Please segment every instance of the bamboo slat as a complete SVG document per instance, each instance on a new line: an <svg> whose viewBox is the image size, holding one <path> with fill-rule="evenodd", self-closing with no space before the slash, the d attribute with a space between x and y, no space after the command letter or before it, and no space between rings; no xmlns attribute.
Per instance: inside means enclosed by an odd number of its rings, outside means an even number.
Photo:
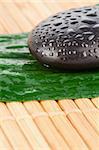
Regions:
<svg viewBox="0 0 99 150"><path fill-rule="evenodd" d="M84 148L84 150L88 149L87 147L81 138L71 124L66 117L65 113L63 112L59 106L56 101L41 101L41 103L45 110L46 110L55 126L60 133L66 141L70 147L70 149L73 149L78 150L76 149L80 150L79 149L83 150ZM72 138L71 136L72 134ZM75 137L75 141L74 139Z"/></svg>
<svg viewBox="0 0 99 150"><path fill-rule="evenodd" d="M99 97L97 98L95 98L91 99L94 105L99 109Z"/></svg>
<svg viewBox="0 0 99 150"><path fill-rule="evenodd" d="M94 149L95 147L98 148L99 146L99 137L95 131L89 123L82 113L82 112L75 104L72 100L67 100L68 99L64 100L60 100L59 103L59 104L61 107L65 112L67 117L70 121L74 127L78 132L85 142L90 149ZM94 139L96 140L93 140Z"/></svg>
<svg viewBox="0 0 99 150"><path fill-rule="evenodd" d="M33 119L43 135L44 136L51 147L53 149L60 149L64 150L67 149L65 150L69 149L67 145L64 140L56 129L51 121L43 109L39 103L40 102L34 101L32 102L25 102L24 104L26 108L30 114L33 118Z"/></svg>
<svg viewBox="0 0 99 150"><path fill-rule="evenodd" d="M0 127L0 149L5 149L5 148L9 150L13 149L12 148L6 137Z"/></svg>
<svg viewBox="0 0 99 150"><path fill-rule="evenodd" d="M22 13L21 11L20 13L21 10L17 8L15 4L14 3L6 4L4 3L5 10L6 8L10 16L11 15L13 19L16 23L17 23L20 28L21 32L25 32L27 29L28 31L31 30L32 26L25 17ZM23 26L24 24L24 28ZM14 9L11 9L12 8Z"/></svg>
<svg viewBox="0 0 99 150"><path fill-rule="evenodd" d="M24 3L24 4L23 3L16 3L17 7L22 8L21 10L23 12L23 14L32 25L32 26L37 25L41 21L42 18L40 19L37 14L36 11L34 11L34 9L31 7L31 5L29 5L29 3ZM31 19L31 14L32 14L32 19ZM23 8L22 7L23 7Z"/></svg>
<svg viewBox="0 0 99 150"><path fill-rule="evenodd" d="M8 33L12 33L10 32L15 33L15 29L17 34L19 31L20 33L20 30L16 23L14 21L10 16L9 14L8 16L8 12L5 11L5 7L2 5L0 5L0 21L2 24L4 28L7 32ZM14 27L14 28L13 29L13 27Z"/></svg>
<svg viewBox="0 0 99 150"><path fill-rule="evenodd" d="M42 136L37 127L33 121L31 117L27 112L23 105L21 104L23 103L18 103L14 102L16 103L7 103L7 105L12 114L16 120L20 128L23 132L25 136L29 142L33 149L38 149L42 148L43 149L47 149L45 150L49 149L48 145Z"/></svg>
<svg viewBox="0 0 99 150"><path fill-rule="evenodd" d="M7 138L9 139L10 143L14 149L23 148L26 150L31 148L30 147L26 139L22 133L15 120L12 116L11 114L4 103L0 103L0 126L2 129Z"/></svg>
<svg viewBox="0 0 99 150"><path fill-rule="evenodd" d="M83 98L85 99L67 100L62 100L54 101L56 100L50 101L51 100L45 101L33 101L21 103L16 102L8 103L0 103L0 150L43 150L49 150L47 149L56 150L80 150L78 149L85 150L89 149L92 150L98 150L99 148L99 98L95 98L89 99ZM40 0L0 0L0 34L28 32L41 21L49 16L58 12L59 11L70 8L86 6L91 5L98 3L98 0Z"/></svg>
<svg viewBox="0 0 99 150"><path fill-rule="evenodd" d="M76 100L75 101L75 102L80 109L82 111L84 115L93 127L96 131L99 135L99 117L98 119L99 115L99 112L97 108L96 109L92 102L88 99L78 99Z"/></svg>

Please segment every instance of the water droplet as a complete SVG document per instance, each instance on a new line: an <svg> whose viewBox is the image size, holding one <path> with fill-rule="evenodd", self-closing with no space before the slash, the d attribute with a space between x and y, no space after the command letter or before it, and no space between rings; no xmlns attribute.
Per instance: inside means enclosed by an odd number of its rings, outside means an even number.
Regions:
<svg viewBox="0 0 99 150"><path fill-rule="evenodd" d="M63 43L63 47L64 46L67 44Z"/></svg>
<svg viewBox="0 0 99 150"><path fill-rule="evenodd" d="M89 47L93 47L93 43L92 45Z"/></svg>
<svg viewBox="0 0 99 150"><path fill-rule="evenodd" d="M45 43L44 45L43 43L43 47L46 47Z"/></svg>
<svg viewBox="0 0 99 150"><path fill-rule="evenodd" d="M87 16L92 17L96 17L97 16L96 12L91 12L87 14Z"/></svg>
<svg viewBox="0 0 99 150"><path fill-rule="evenodd" d="M45 55L44 51L41 53L43 57Z"/></svg>
<svg viewBox="0 0 99 150"><path fill-rule="evenodd" d="M99 50L95 48L94 47L94 51L95 53L99 52Z"/></svg>
<svg viewBox="0 0 99 150"><path fill-rule="evenodd" d="M71 42L69 42L68 45L69 47L71 44Z"/></svg>
<svg viewBox="0 0 99 150"><path fill-rule="evenodd" d="M97 21L87 18L85 19L83 19L82 22L84 23L91 24L95 24L96 22Z"/></svg>
<svg viewBox="0 0 99 150"><path fill-rule="evenodd" d="M81 40L85 39L84 38L83 35L79 34L78 35L77 34L75 38Z"/></svg>
<svg viewBox="0 0 99 150"><path fill-rule="evenodd" d="M77 38L81 38L83 36L80 34L78 34L74 37Z"/></svg>
<svg viewBox="0 0 99 150"><path fill-rule="evenodd" d="M72 45L76 45L76 41L74 41L73 40Z"/></svg>
<svg viewBox="0 0 99 150"><path fill-rule="evenodd" d="M85 10L90 11L92 9L90 8L85 8Z"/></svg>
<svg viewBox="0 0 99 150"><path fill-rule="evenodd" d="M95 50L91 49L89 51L90 53L94 53L92 52Z"/></svg>
<svg viewBox="0 0 99 150"><path fill-rule="evenodd" d="M85 57L87 57L87 54L84 50L83 55Z"/></svg>
<svg viewBox="0 0 99 150"><path fill-rule="evenodd" d="M93 35L93 32L83 32L84 35Z"/></svg>
<svg viewBox="0 0 99 150"><path fill-rule="evenodd" d="M53 38L52 40L48 41L50 42L54 42Z"/></svg>
<svg viewBox="0 0 99 150"><path fill-rule="evenodd" d="M85 44L83 42L82 45L81 43L82 47L85 47Z"/></svg>
<svg viewBox="0 0 99 150"><path fill-rule="evenodd" d="M64 57L61 59L64 61L67 59Z"/></svg>
<svg viewBox="0 0 99 150"><path fill-rule="evenodd" d="M53 56L53 52L52 51L49 55L49 56Z"/></svg>
<svg viewBox="0 0 99 150"><path fill-rule="evenodd" d="M63 56L65 56L65 52L63 52Z"/></svg>
<svg viewBox="0 0 99 150"><path fill-rule="evenodd" d="M81 12L81 10L74 10L74 12L78 12L77 13Z"/></svg>
<svg viewBox="0 0 99 150"><path fill-rule="evenodd" d="M79 45L76 41L75 45L78 46Z"/></svg>
<svg viewBox="0 0 99 150"><path fill-rule="evenodd" d="M42 50L38 49L35 51L39 53L39 52Z"/></svg>
<svg viewBox="0 0 99 150"><path fill-rule="evenodd" d="M74 51L73 50L73 54L76 54L78 52Z"/></svg>
<svg viewBox="0 0 99 150"><path fill-rule="evenodd" d="M35 42L38 43L38 39L36 39Z"/></svg>
<svg viewBox="0 0 99 150"><path fill-rule="evenodd" d="M79 29L84 31L88 31L89 27L90 26L84 25L83 25L79 27Z"/></svg>
<svg viewBox="0 0 99 150"><path fill-rule="evenodd" d="M57 47L60 47L59 43L58 45L57 43Z"/></svg>
<svg viewBox="0 0 99 150"><path fill-rule="evenodd" d="M64 48L63 51L64 52L67 50Z"/></svg>
<svg viewBox="0 0 99 150"><path fill-rule="evenodd" d="M77 21L72 21L71 24L77 24L79 22Z"/></svg>
<svg viewBox="0 0 99 150"><path fill-rule="evenodd" d="M57 22L59 23L54 23L55 26L58 26L62 24L62 22Z"/></svg>
<svg viewBox="0 0 99 150"><path fill-rule="evenodd" d="M55 50L55 47L52 47L51 49L52 51Z"/></svg>
<svg viewBox="0 0 99 150"><path fill-rule="evenodd" d="M85 44L85 47L89 47L89 45L87 44Z"/></svg>
<svg viewBox="0 0 99 150"><path fill-rule="evenodd" d="M94 39L95 35L92 35L88 37L89 42L90 41Z"/></svg>
<svg viewBox="0 0 99 150"><path fill-rule="evenodd" d="M68 28L68 26L64 26L60 28L63 29L61 30L66 29Z"/></svg>
<svg viewBox="0 0 99 150"><path fill-rule="evenodd" d="M71 55L72 52L70 51L67 53Z"/></svg>
<svg viewBox="0 0 99 150"><path fill-rule="evenodd" d="M76 32L71 28L69 29L67 29L67 33L70 34L72 34Z"/></svg>
<svg viewBox="0 0 99 150"><path fill-rule="evenodd" d="M95 55L92 53L88 53L90 54L88 55L93 57Z"/></svg>
<svg viewBox="0 0 99 150"><path fill-rule="evenodd" d="M63 41L65 43L67 43L71 41L68 39Z"/></svg>
<svg viewBox="0 0 99 150"><path fill-rule="evenodd" d="M99 24L97 24L92 27L95 29L99 29Z"/></svg>
<svg viewBox="0 0 99 150"><path fill-rule="evenodd" d="M49 43L49 46L53 46L53 44L51 43Z"/></svg>
<svg viewBox="0 0 99 150"><path fill-rule="evenodd" d="M76 20L76 18L70 18L70 20Z"/></svg>
<svg viewBox="0 0 99 150"><path fill-rule="evenodd" d="M62 52L62 50L60 48L58 52Z"/></svg>
<svg viewBox="0 0 99 150"><path fill-rule="evenodd" d="M49 65L48 64L44 64L45 67L49 68Z"/></svg>
<svg viewBox="0 0 99 150"><path fill-rule="evenodd" d="M96 42L95 41L91 41L94 43L92 44L96 44Z"/></svg>
<svg viewBox="0 0 99 150"><path fill-rule="evenodd" d="M45 24L41 27L45 27L51 25L49 24Z"/></svg>
<svg viewBox="0 0 99 150"><path fill-rule="evenodd" d="M69 17L71 17L71 15L67 15L66 18Z"/></svg>

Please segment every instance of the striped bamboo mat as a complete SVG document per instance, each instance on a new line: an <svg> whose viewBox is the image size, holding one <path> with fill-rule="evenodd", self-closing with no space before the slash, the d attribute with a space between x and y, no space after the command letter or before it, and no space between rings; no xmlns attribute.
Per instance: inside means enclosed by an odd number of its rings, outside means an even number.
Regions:
<svg viewBox="0 0 99 150"><path fill-rule="evenodd" d="M76 150L87 150L85 149L98 150L99 148L99 98L92 99L85 99L67 100L49 101L51 100L45 101L33 101L22 103L15 102L9 103L0 103L0 150L14 150L12 149L19 150L49 150L47 149L54 150L69 150L67 149ZM0 34L11 33L17 33L30 31L35 25L50 15L67 8L78 7L86 5L91 5L95 4L99 2L98 0L0 0Z"/></svg>

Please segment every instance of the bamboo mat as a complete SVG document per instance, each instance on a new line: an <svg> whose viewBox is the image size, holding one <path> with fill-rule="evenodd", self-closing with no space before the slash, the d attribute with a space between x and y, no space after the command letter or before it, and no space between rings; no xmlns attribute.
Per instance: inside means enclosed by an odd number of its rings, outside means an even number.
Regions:
<svg viewBox="0 0 99 150"><path fill-rule="evenodd" d="M33 101L21 103L17 102L5 103L0 103L0 150L34 150L32 149L39 150L69 150L67 149L76 150L89 150L87 149L95 150L99 150L99 98L89 99L85 99L67 100L62 100L54 101L56 100L50 101L51 100L45 101ZM30 31L35 25L47 17L57 12L68 8L84 6L85 5L91 5L95 4L99 2L98 0L0 0L0 34L13 33L17 33Z"/></svg>

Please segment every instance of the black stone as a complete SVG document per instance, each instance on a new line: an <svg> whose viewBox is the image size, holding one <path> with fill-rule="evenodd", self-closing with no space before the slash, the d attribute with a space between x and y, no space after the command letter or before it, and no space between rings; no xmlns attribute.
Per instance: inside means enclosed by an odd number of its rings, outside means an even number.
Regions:
<svg viewBox="0 0 99 150"><path fill-rule="evenodd" d="M32 55L36 57L38 61L42 63L45 66L49 67L53 67L72 70L80 69L86 69L95 68L99 67L99 6L94 6L90 7L85 7L74 9L72 9L57 13L56 15L50 17L46 20L42 22L32 30L32 31L29 35L28 43L30 52L32 53Z"/></svg>

